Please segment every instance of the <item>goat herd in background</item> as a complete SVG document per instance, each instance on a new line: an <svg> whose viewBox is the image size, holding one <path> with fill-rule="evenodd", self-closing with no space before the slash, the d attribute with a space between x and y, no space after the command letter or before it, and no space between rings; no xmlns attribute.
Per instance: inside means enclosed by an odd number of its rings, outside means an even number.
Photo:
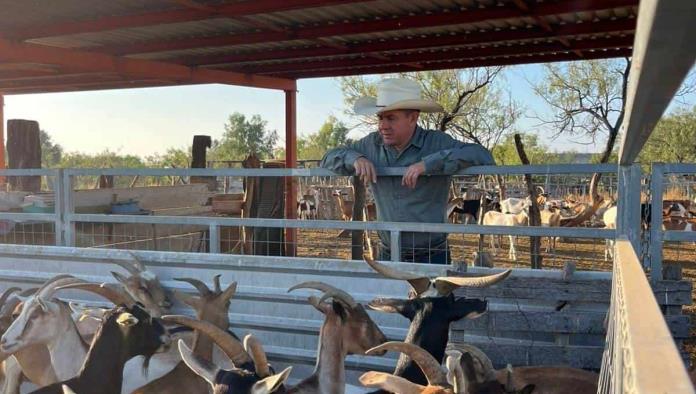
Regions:
<svg viewBox="0 0 696 394"><path fill-rule="evenodd" d="M445 216L448 223L493 225L498 226L528 226L531 197L521 198L511 197L500 201L497 193L477 190L472 193L465 192L458 198L451 192ZM540 209L541 226L548 227L566 226L592 208L592 204L576 196L569 195L561 199L551 199L541 186L537 186L537 203ZM663 230L696 231L696 201L682 200L664 200L663 205ZM605 199L583 225L589 227L616 229L617 203L613 196ZM320 203L318 190L310 186L298 203L298 217L302 219L317 219L317 208ZM341 219L347 221L352 220L353 203L350 199L350 193L337 188L332 194L336 204L340 211ZM517 261L517 237L509 235L508 260ZM648 229L650 222L650 203L643 203L641 207L641 220L644 228ZM502 236L490 236L490 250L495 256L502 245ZM367 220L376 220L376 210L373 202L368 201L365 207ZM546 237L545 253L555 253L557 237ZM613 256L613 242L607 239L605 249L605 261L609 261ZM482 200L486 201L482 208ZM484 198L479 197L484 192Z"/></svg>
<svg viewBox="0 0 696 394"><path fill-rule="evenodd" d="M223 288L219 275L212 278L213 288L198 280L190 278L176 279L190 284L197 293L172 292L173 299L192 308L196 318L167 314L172 305L169 292L163 288L155 275L133 256L133 263L115 262L128 270L129 276L113 272L116 283L104 284L90 283L69 275L59 275L32 289L8 288L0 298L0 308L3 393L27 392L27 386L37 388L36 393L118 394L179 393L313 393L330 394L350 392L401 393L458 394L495 393L595 393L598 374L582 370L554 366L520 367L494 370L490 361L482 351L472 346L447 349L450 322L465 318L475 318L487 311L487 300L455 298L453 291L461 287L488 287L506 279L510 271L479 277L428 277L400 271L366 257L366 262L378 273L389 278L407 281L412 286L408 296L401 299L375 299L365 306L376 311L400 314L412 321L404 342L389 341L361 304L346 292L323 282L304 282L291 287L288 292L304 289L319 290L318 295L310 295L306 301L325 316L320 331L316 365L312 375L301 379L291 376L291 367L276 372L270 365L261 343L251 335L237 336L228 319L230 306L238 285L233 281ZM384 355L388 351L401 352L394 374L374 371L364 373L359 380L364 387L347 385L344 360L348 354ZM81 290L96 294L115 304L111 309L67 302L58 297L65 290Z"/></svg>

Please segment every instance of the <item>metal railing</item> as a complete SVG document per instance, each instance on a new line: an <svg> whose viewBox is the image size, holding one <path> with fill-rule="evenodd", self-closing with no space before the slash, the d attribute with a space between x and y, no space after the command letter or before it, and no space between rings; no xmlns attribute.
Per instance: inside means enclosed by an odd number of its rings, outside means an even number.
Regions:
<svg viewBox="0 0 696 394"><path fill-rule="evenodd" d="M598 390L598 394L621 393L691 393L695 392L675 344L652 292L639 260L631 243L626 238L617 240L615 261L613 270L611 305L608 317L608 327Z"/></svg>
<svg viewBox="0 0 696 394"><path fill-rule="evenodd" d="M689 173L696 174L696 164L671 164L655 163L652 165L651 188L652 201L651 208L651 213L649 253L651 269L651 280L655 282L663 279L663 251L664 241L679 242L696 242L696 231L683 231L675 230L665 231L662 229L663 223L663 205L662 207L665 175L670 174L682 174Z"/></svg>
<svg viewBox="0 0 696 394"><path fill-rule="evenodd" d="M592 228L483 226L434 223L377 222L351 222L336 220L303 220L180 216L157 216L90 214L76 213L74 203L74 185L77 177L120 176L161 177L287 177L300 177L339 176L328 170L319 168L295 169L247 169L226 168L222 169L71 169L49 170L10 170L0 171L0 175L51 175L56 177L56 208L54 214L37 214L0 212L0 219L23 220L49 220L55 222L55 232L56 246L76 246L76 223L126 223L172 225L188 225L207 226L209 235L210 253L219 253L220 227L233 226L244 226L270 228L288 228L303 229L388 231L391 235L391 260L400 261L400 239L402 232L531 236L572 237L594 239L614 239L616 232L610 229ZM587 164L571 165L555 165L507 166L485 166L471 167L461 171L456 175L482 175L563 174L616 173L616 166L608 164L600 165ZM405 168L379 168L378 176L402 176Z"/></svg>

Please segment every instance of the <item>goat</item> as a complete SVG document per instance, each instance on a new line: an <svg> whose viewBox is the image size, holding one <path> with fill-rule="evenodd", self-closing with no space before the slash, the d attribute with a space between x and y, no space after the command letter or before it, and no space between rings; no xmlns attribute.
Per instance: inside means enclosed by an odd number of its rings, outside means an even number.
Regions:
<svg viewBox="0 0 696 394"><path fill-rule="evenodd" d="M391 313L398 313L411 321L405 341L421 347L429 352L438 362L442 362L449 336L449 326L451 322L465 317L474 318L487 311L487 302L483 300L461 298L456 300L452 292L458 287L474 287L479 288L491 286L505 279L512 272L508 270L497 274L481 277L437 277L433 279L417 274L395 270L381 263L377 262L368 256L364 256L365 261L377 272L387 278L405 280L411 285L412 289L408 300L392 299L376 299L367 304L371 309ZM426 384L425 377L418 367L407 356L403 355L398 360L394 374L417 384Z"/></svg>
<svg viewBox="0 0 696 394"><path fill-rule="evenodd" d="M212 291L201 281L190 278L177 278L176 280L188 282L199 291L199 298L181 293L175 292L175 296L194 309L199 320L208 321L223 330L227 330L229 326L228 313L230 302L236 291L237 283L233 282L223 291L220 285L220 275L215 275L214 280L214 290ZM146 394L169 393L179 390L188 393L198 393L207 391L207 384L205 380L194 373L181 360L173 369L166 374L133 391L133 394ZM203 336L198 331L194 333L193 346L193 354L208 361L212 361L213 343L209 337Z"/></svg>
<svg viewBox="0 0 696 394"><path fill-rule="evenodd" d="M541 224L542 227L559 227L561 217L560 212L551 208L548 203L544 205L544 209L540 210L540 214ZM555 252L556 246L556 237L552 236L547 237L547 245L546 252Z"/></svg>
<svg viewBox="0 0 696 394"><path fill-rule="evenodd" d="M324 315L325 319L320 329L319 346L316 365L313 373L293 387L287 389L286 393L327 393L342 394L345 390L345 371L344 362L347 354L363 354L368 350L386 341L386 337L369 316L364 308L345 292L322 282L304 282L290 288L288 292L298 289L315 289L324 292L322 298L309 297L308 302ZM328 298L334 299L331 303L323 303Z"/></svg>
<svg viewBox="0 0 696 394"><path fill-rule="evenodd" d="M455 388L462 387L464 382L456 381L452 387L448 382L447 377L440 367L439 362L425 350L412 344L400 342L387 342L369 350L367 354L374 354L379 351L383 352L386 350L398 351L412 359L422 372L427 380L427 386L423 386L412 382L402 377L391 375L386 373L371 371L360 376L359 380L363 386L373 388L378 388L388 392L404 394L458 394Z"/></svg>
<svg viewBox="0 0 696 394"><path fill-rule="evenodd" d="M112 260L113 263L118 265L128 271L131 276L127 277L115 272L111 272L115 279L122 284L126 292L136 301L141 303L149 312L154 317L158 317L167 312L172 304L167 298L166 293L157 277L152 271L148 270L142 262L131 252L132 263L118 260Z"/></svg>
<svg viewBox="0 0 696 394"><path fill-rule="evenodd" d="M521 198L511 198L513 197L500 201L500 208L502 213L511 214L518 214L531 205L531 197Z"/></svg>
<svg viewBox="0 0 696 394"><path fill-rule="evenodd" d="M58 287L72 283L83 282L76 278L65 276L58 276L46 282L35 295L25 300L21 311L0 339L0 349L6 354L17 354L18 360L22 364L19 352L35 345L47 350L49 355L48 365L44 362L40 367L48 369L52 364L56 379L48 383L71 378L77 375L82 361L87 351L87 347L80 336L70 316L71 312L68 306L63 302L53 299L53 295ZM34 356L34 363L39 360Z"/></svg>
<svg viewBox="0 0 696 394"><path fill-rule="evenodd" d="M335 190L332 194L334 197L340 210L342 220L347 221L351 221L352 219L354 201L345 201L343 198L343 193L339 190Z"/></svg>
<svg viewBox="0 0 696 394"><path fill-rule="evenodd" d="M463 224L475 223L478 221L480 206L481 208L481 200L465 200L460 197L448 201L447 210L447 218L454 223L455 215L461 215ZM486 197L486 204L487 210L496 210L500 209L500 204L494 200Z"/></svg>
<svg viewBox="0 0 696 394"><path fill-rule="evenodd" d="M607 229L616 229L617 207L613 206L606 210L603 215L603 221ZM614 240L610 239L605 239L605 261L608 261L610 257L613 258L614 248Z"/></svg>
<svg viewBox="0 0 696 394"><path fill-rule="evenodd" d="M522 210L518 213L513 214L511 213L503 213L495 211L487 211L483 218L483 225L508 226L523 226L527 225L528 219L528 214L526 210L529 206L525 204L531 204L531 200L528 199L522 200L523 204ZM509 235L510 246L508 258L514 261L517 261L516 249L515 245L517 236ZM494 236L491 234L491 247L495 255L496 251Z"/></svg>
<svg viewBox="0 0 696 394"><path fill-rule="evenodd" d="M504 369L495 370L485 354L478 349L472 347L474 354L483 361L475 365L472 356L473 354L467 351L463 354L455 351L453 364L463 368L467 383L476 387L503 387L506 392L515 392L515 387L533 387L534 394L563 394L567 393L588 394L597 392L598 380L598 374L580 369L561 366L552 366L508 367ZM480 365L480 369L475 366Z"/></svg>
<svg viewBox="0 0 696 394"><path fill-rule="evenodd" d="M78 376L68 380L49 385L34 392L36 394L62 394L65 386L77 393L84 394L121 394L124 365L130 359L140 355L148 359L163 347L169 346L169 338L164 328L157 319L151 317L145 310L114 292L110 300L118 305L125 301L129 303L124 306L118 306L106 314L104 322L97 333ZM100 292L98 294L105 295L96 284L82 284L68 287Z"/></svg>
<svg viewBox="0 0 696 394"><path fill-rule="evenodd" d="M389 342L370 350L367 354L371 354L373 350L395 350L407 355L416 362L427 378L427 386L414 383L404 378L379 372L370 371L360 376L360 382L366 387L377 387L388 392L404 394L531 394L535 389L535 385L527 385L521 391L509 390L497 382L486 382L486 384L479 384L475 381L471 381L464 371L459 360L461 353L457 352L456 356L449 354L446 362L447 374L441 369L440 365L427 351L414 345L400 342Z"/></svg>
<svg viewBox="0 0 696 394"><path fill-rule="evenodd" d="M177 315L163 316L163 320L191 327L211 338L215 343L233 363L234 368L225 371L195 354L181 339L178 343L178 347L182 360L193 372L204 379L212 388L213 394L248 394L263 394L285 391L282 386L289 375L292 367L287 368L279 374L273 375L262 347L250 334L245 337L244 346L234 337L211 323Z"/></svg>

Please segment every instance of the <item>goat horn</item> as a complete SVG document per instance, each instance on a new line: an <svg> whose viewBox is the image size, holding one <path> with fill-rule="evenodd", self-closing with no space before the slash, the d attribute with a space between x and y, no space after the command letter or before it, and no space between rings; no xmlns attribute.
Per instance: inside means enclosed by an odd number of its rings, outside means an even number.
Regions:
<svg viewBox="0 0 696 394"><path fill-rule="evenodd" d="M68 278L73 278L73 276L72 275L64 274L60 274L51 278L46 281L37 289L36 293L40 293L43 289L52 284L52 283L61 279Z"/></svg>
<svg viewBox="0 0 696 394"><path fill-rule="evenodd" d="M474 368L479 375L483 376L484 381L491 381L496 379L496 371L490 359L482 350L475 346L466 344L459 343L446 350L447 354L456 352L460 354L468 353L471 358L478 361L478 363L481 367L479 370L478 365L474 365Z"/></svg>
<svg viewBox="0 0 696 394"><path fill-rule="evenodd" d="M393 279L403 280L407 280L418 296L429 289L431 282L430 278L422 275L408 272L399 271L380 263L366 255L363 255L364 259L371 268L385 277Z"/></svg>
<svg viewBox="0 0 696 394"><path fill-rule="evenodd" d="M71 289L78 289L87 291L102 296L111 302L116 305L125 305L128 307L132 307L135 303L131 298L122 292L104 285L106 284L88 283L71 283L57 288L56 290Z"/></svg>
<svg viewBox="0 0 696 394"><path fill-rule="evenodd" d="M33 287L35 288L30 288L25 290L20 293L19 294L20 297L28 297L38 292L39 288Z"/></svg>
<svg viewBox="0 0 696 394"><path fill-rule="evenodd" d="M267 377L271 375L267 358L266 354L261 343L252 334L248 334L244 339L244 347L246 351L252 358L255 366L256 373L259 377L263 378Z"/></svg>
<svg viewBox="0 0 696 394"><path fill-rule="evenodd" d="M174 278L174 280L179 281L186 282L190 284L198 290L199 294L204 296L210 294L211 292L207 285L203 282L197 279L191 278Z"/></svg>
<svg viewBox="0 0 696 394"><path fill-rule="evenodd" d="M329 298L333 298L344 303L351 308L356 308L358 304L349 294L344 291L340 290L330 290L325 292L318 302L321 303Z"/></svg>
<svg viewBox="0 0 696 394"><path fill-rule="evenodd" d="M320 301L321 302L330 297L333 296L338 299L343 301L347 304L352 308L358 304L353 297L345 291L323 282L315 281L306 281L308 282L303 282L292 287L287 291L290 292L297 289L313 289L321 291L325 293L330 293L333 295L322 297Z"/></svg>
<svg viewBox="0 0 696 394"><path fill-rule="evenodd" d="M434 281L435 286L440 293L449 293L454 288L459 287L482 288L491 286L507 278L510 274L512 270L506 270L506 271L496 274L479 277L437 277Z"/></svg>
<svg viewBox="0 0 696 394"><path fill-rule="evenodd" d="M58 280L53 282L51 285L46 287L42 290L35 294L37 298L49 299L52 298L55 293L60 287L65 286L70 284L83 283L89 283L79 278L69 277L71 278L62 278Z"/></svg>
<svg viewBox="0 0 696 394"><path fill-rule="evenodd" d="M388 374L383 372L369 371L359 377L359 381L363 386L371 388L379 388L385 391L402 394L420 394L426 391L426 387L413 383L401 377Z"/></svg>
<svg viewBox="0 0 696 394"><path fill-rule="evenodd" d="M235 366L240 366L246 363L251 363L254 361L244 349L242 344L228 333L216 326L208 322L195 319L181 315L165 315L160 319L167 321L190 327L210 337L223 351Z"/></svg>
<svg viewBox="0 0 696 394"><path fill-rule="evenodd" d="M220 282L221 274L216 274L213 279L214 285L214 291L217 293L221 293L222 291Z"/></svg>
<svg viewBox="0 0 696 394"><path fill-rule="evenodd" d="M21 291L21 288L17 287L10 287L4 291L0 297L0 309L5 304L7 300L13 293Z"/></svg>
<svg viewBox="0 0 696 394"><path fill-rule="evenodd" d="M368 350L366 354L372 355L373 354L383 350L387 350L398 351L407 355L418 365L425 375L429 385L444 386L448 385L445 373L441 370L440 366L436 359L429 353L423 349L415 345L409 343L390 341Z"/></svg>
<svg viewBox="0 0 696 394"><path fill-rule="evenodd" d="M445 363L448 371L447 376L448 381L453 388L455 393L465 393L467 383L462 369L461 362L462 353L456 350L447 352L447 357Z"/></svg>

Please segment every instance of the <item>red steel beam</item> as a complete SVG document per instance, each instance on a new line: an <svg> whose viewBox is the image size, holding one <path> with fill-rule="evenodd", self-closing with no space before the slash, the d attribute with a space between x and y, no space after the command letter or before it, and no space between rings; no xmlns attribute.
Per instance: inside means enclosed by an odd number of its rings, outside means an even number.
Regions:
<svg viewBox="0 0 696 394"><path fill-rule="evenodd" d="M296 94L296 90L285 90L286 136L286 150L285 160L286 168L297 168L297 144L296 131L297 115ZM288 219L295 219L297 211L296 205L297 203L297 182L295 177L285 177L286 192L285 199L285 217ZM297 230L289 228L286 231L286 256L296 256L297 246Z"/></svg>
<svg viewBox="0 0 696 394"><path fill-rule="evenodd" d="M290 49L249 53L233 55L224 55L202 56L179 59L169 61L194 66L275 60L295 59L339 55L355 53L374 53L378 52L467 45L498 42L502 41L540 39L548 38L548 32L540 28L532 28L523 30L509 30L485 32L475 32L467 34L421 37L408 39L367 42L349 45L344 49L321 47ZM635 29L636 19L609 20L576 24L559 25L555 32L556 36L566 36L610 33L631 31Z"/></svg>
<svg viewBox="0 0 696 394"><path fill-rule="evenodd" d="M480 8L468 10L435 13L426 15L417 15L401 16L389 19L372 20L361 22L350 21L303 28L290 32L264 32L206 37L147 42L99 48L94 49L114 54L150 53L197 48L227 46L272 42L314 39L324 37L342 36L438 26L466 24L488 21L524 17L529 15L513 5L508 5L501 7ZM553 15L584 11L592 11L637 5L639 0L586 0L581 2L569 0L559 2L541 4L534 10L535 16Z"/></svg>
<svg viewBox="0 0 696 394"><path fill-rule="evenodd" d="M19 61L43 63L65 66L75 70L90 72L113 72L130 78L171 80L173 85L184 83L217 83L253 87L284 90L295 89L296 85L294 80L215 70L193 68L176 64L138 59L123 58L98 53L43 46L39 45L18 43L0 38L0 59L8 61Z"/></svg>
<svg viewBox="0 0 696 394"><path fill-rule="evenodd" d="M476 58L559 52L570 50L586 50L612 48L629 47L633 44L633 37L627 36L625 37L617 37L578 41L573 43L571 48L567 48L559 43L549 43L524 45L477 47L468 47L459 49L443 50L432 52L419 52L393 55L387 60L379 60L371 58L348 58L266 65L249 65L248 69L260 74L279 74L309 70L366 66L395 65L401 64Z"/></svg>
<svg viewBox="0 0 696 394"><path fill-rule="evenodd" d="M92 33L125 28L145 27L154 25L186 22L231 16L236 17L250 15L294 10L369 1L365 0L250 0L214 6L210 6L208 10L190 8L125 15L113 16L106 16L96 19L77 21L66 21L50 24L6 31L1 32L5 37L22 40L45 37L85 33Z"/></svg>
<svg viewBox="0 0 696 394"><path fill-rule="evenodd" d="M4 107L4 96L0 92L0 169L6 169L5 162L5 130ZM0 184L5 185L5 178L0 176Z"/></svg>
<svg viewBox="0 0 696 394"><path fill-rule="evenodd" d="M482 59L468 59L453 61L445 61L422 63L417 67L410 65L394 65L374 67L346 67L327 70L311 70L300 72L281 74L285 77L300 79L309 78L338 77L343 76L377 74L407 72L437 70L510 65L567 61L625 57L631 56L633 50L626 48L610 49L585 53L584 59L578 59L575 54L567 50L561 53L551 54L540 54L525 56L524 55Z"/></svg>
<svg viewBox="0 0 696 394"><path fill-rule="evenodd" d="M62 93L67 92L97 91L100 90L112 90L128 88L128 89L139 88L164 87L172 86L167 83L157 83L147 80L149 81L129 81L125 83L122 80L117 83L87 84L59 85L61 86L41 87L40 89L32 88L19 88L5 89L0 86L0 94L11 95L46 93L58 92Z"/></svg>

